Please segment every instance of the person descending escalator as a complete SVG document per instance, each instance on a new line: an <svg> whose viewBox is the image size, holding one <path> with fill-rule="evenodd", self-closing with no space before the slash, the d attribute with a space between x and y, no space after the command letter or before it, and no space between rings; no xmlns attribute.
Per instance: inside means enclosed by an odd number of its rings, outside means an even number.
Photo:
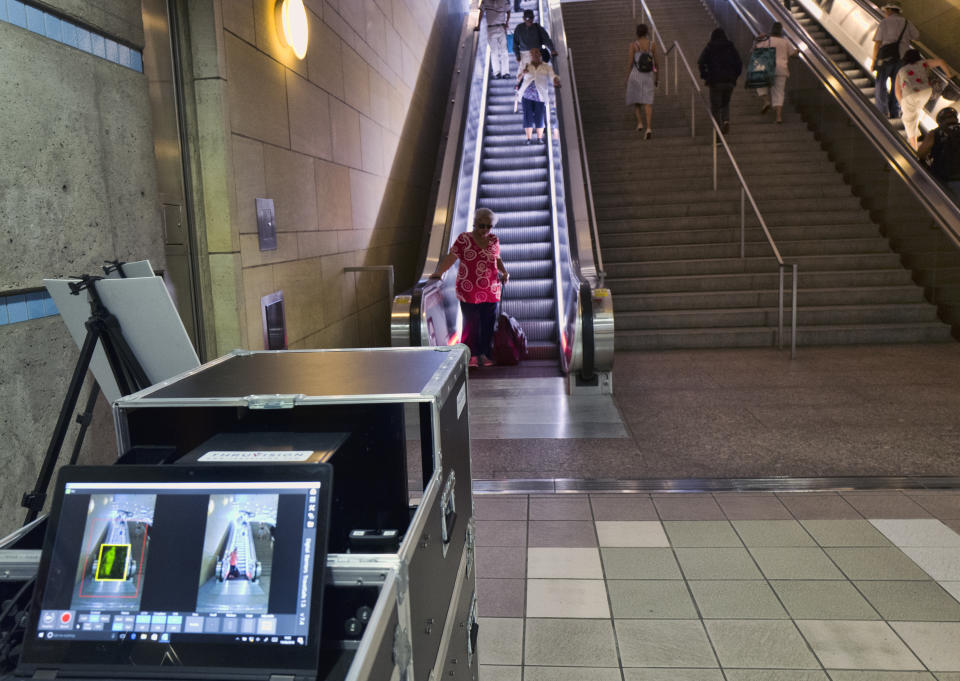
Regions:
<svg viewBox="0 0 960 681"><path fill-rule="evenodd" d="M513 50L520 69L530 62L530 50L534 48L542 49L544 47L548 48L551 55L557 55L553 42L546 30L538 23L534 22L534 10L524 10L523 15L523 23L519 24L514 31L513 38Z"/></svg>
<svg viewBox="0 0 960 681"><path fill-rule="evenodd" d="M471 355L469 367L491 366L495 363L490 359L497 307L501 299L502 287L510 278L501 258L499 238L491 232L498 219L497 215L489 208L478 208L475 213L473 230L459 235L454 242L448 254L438 265L430 279L441 279L444 272L459 260L460 264L457 274L456 291L460 304L463 321L461 341L470 348Z"/></svg>
<svg viewBox="0 0 960 681"><path fill-rule="evenodd" d="M936 119L939 126L927 134L918 151L918 157L923 161L929 160L931 173L947 186L956 199L960 200L960 122L957 110L951 107L947 107L938 112Z"/></svg>
<svg viewBox="0 0 960 681"><path fill-rule="evenodd" d="M902 65L902 58L909 47L910 42L919 37L919 30L902 15L899 2L887 2L882 7L885 17L879 24L873 38L874 44L872 62L872 70L876 72L875 95L875 102L882 114L892 118L898 118L900 113L892 82Z"/></svg>
<svg viewBox="0 0 960 681"><path fill-rule="evenodd" d="M490 60L493 78L511 78L509 55L507 48L507 32L511 10L510 0L482 0L480 7L481 17L486 19L488 40L490 52Z"/></svg>
<svg viewBox="0 0 960 681"><path fill-rule="evenodd" d="M535 127L537 135L536 143L543 144L546 118L546 105L549 93L548 88L551 80L556 88L560 87L560 79L554 72L552 66L543 62L539 48L534 48L530 50L531 61L518 72L517 96L522 104L526 145L532 144L532 133Z"/></svg>

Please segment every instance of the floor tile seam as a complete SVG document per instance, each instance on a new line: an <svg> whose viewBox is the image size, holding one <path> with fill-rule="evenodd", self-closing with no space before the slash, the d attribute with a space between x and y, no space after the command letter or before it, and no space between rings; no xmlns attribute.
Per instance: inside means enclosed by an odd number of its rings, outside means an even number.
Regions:
<svg viewBox="0 0 960 681"><path fill-rule="evenodd" d="M819 666L819 670L826 674L826 667L823 660L816 653L810 641L806 638L786 604L772 584L770 579L767 574L763 571L756 558L748 549L747 552L768 588L773 594L782 609L788 616L793 629L804 643L807 649ZM734 531L743 542L743 537L734 525ZM815 540L811 534L811 538Z"/></svg>
<svg viewBox="0 0 960 681"><path fill-rule="evenodd" d="M904 546L895 541L880 528L875 525L872 525L879 531L902 553L907 560L911 561L914 565L928 576L929 580L935 582L944 592L948 597L960 604L960 597L956 596L944 586L944 582L950 582L955 580L941 580L937 579L927 570L909 555L904 549L909 548L959 548L957 547L914 547ZM926 580L902 580L905 581L928 581ZM883 580L861 580L864 581L885 581ZM953 532L952 528L947 527L947 529Z"/></svg>
<svg viewBox="0 0 960 681"><path fill-rule="evenodd" d="M800 522L804 519L810 518L800 518L794 510L786 503L785 498L798 494L796 491L790 492L777 491L773 493L781 502L796 521ZM840 500L852 511L860 518L866 519L858 510L847 501L839 491L827 490L821 492L810 492L810 494L823 494L833 496Z"/></svg>
<svg viewBox="0 0 960 681"><path fill-rule="evenodd" d="M607 578L606 567L603 557L595 511L592 502L588 496L588 503L594 532L594 536L597 546L597 552L600 563L601 573L604 585L604 591L606 598L612 637L617 664L620 673L621 681L625 681L625 676L622 653L614 615L614 609Z"/></svg>
<svg viewBox="0 0 960 681"><path fill-rule="evenodd" d="M881 618L881 621L894 636L898 640L903 644L906 650L908 650L922 667L922 671L932 675L935 674L924 661L918 653L912 648L891 623L890 621ZM892 622L915 622L916 621L892 620ZM921 671L919 670L899 670L902 671ZM803 621L819 621L817 620L800 620ZM863 670L866 671L880 671L878 670ZM927 622L918 622L922 624Z"/></svg>
<svg viewBox="0 0 960 681"><path fill-rule="evenodd" d="M668 535L668 542L671 554L683 580L688 597L692 603L700 624L700 628L710 647L713 658L716 662L717 668L721 667L719 653L714 642L707 629L700 605L694 595L685 571L683 566L676 552L676 549L669 540ZM660 524L663 529L663 522L661 519ZM725 679L726 675L721 672ZM665 527L664 534L666 535Z"/></svg>

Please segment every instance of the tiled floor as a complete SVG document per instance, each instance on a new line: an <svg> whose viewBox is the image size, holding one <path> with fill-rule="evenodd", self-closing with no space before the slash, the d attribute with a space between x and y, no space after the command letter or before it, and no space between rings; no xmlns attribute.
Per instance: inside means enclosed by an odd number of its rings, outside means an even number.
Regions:
<svg viewBox="0 0 960 681"><path fill-rule="evenodd" d="M479 653L483 681L960 681L960 491L888 491L847 493L573 494L542 496L476 496L478 605L481 618Z"/></svg>

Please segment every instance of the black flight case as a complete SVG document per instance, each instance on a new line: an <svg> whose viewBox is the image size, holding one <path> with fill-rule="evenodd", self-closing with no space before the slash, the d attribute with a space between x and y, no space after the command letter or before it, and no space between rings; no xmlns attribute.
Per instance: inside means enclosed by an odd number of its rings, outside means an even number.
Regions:
<svg viewBox="0 0 960 681"><path fill-rule="evenodd" d="M335 467L323 629L324 651L317 678L339 681L474 681L478 678L474 537L466 377L468 354L464 346L451 347L297 351L237 351L116 402L113 409L122 462L170 462L182 457L193 460L227 440L232 450L249 437L249 450L263 451L271 441L277 450L301 450L311 440L329 445L320 454Z"/></svg>

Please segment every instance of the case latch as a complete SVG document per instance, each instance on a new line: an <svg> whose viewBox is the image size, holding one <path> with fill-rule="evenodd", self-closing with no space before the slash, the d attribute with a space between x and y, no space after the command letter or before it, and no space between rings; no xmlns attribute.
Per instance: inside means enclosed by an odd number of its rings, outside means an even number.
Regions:
<svg viewBox="0 0 960 681"><path fill-rule="evenodd" d="M252 410L270 410L291 409L295 407L297 402L306 396L303 394L265 394L263 395L250 395L245 398L248 408Z"/></svg>
<svg viewBox="0 0 960 681"><path fill-rule="evenodd" d="M440 502L441 524L442 553L445 558L450 543L452 539L453 530L457 519L455 493L455 488L456 478L455 473L452 469L449 474L441 494Z"/></svg>

